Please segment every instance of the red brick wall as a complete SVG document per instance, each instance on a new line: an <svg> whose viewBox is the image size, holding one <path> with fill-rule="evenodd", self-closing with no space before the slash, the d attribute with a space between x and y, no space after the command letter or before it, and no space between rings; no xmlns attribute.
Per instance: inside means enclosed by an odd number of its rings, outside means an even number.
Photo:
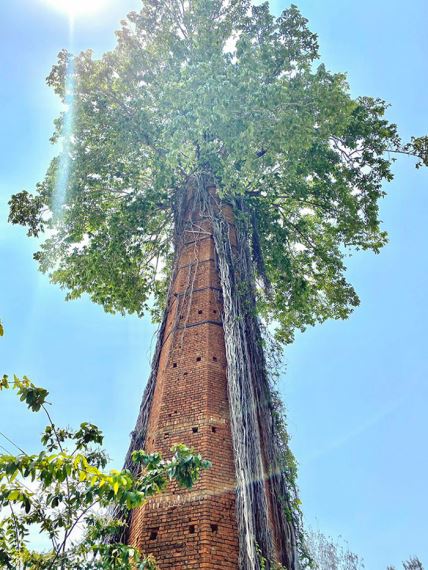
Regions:
<svg viewBox="0 0 428 570"><path fill-rule="evenodd" d="M168 306L169 313L160 360L146 443L146 451L160 451L167 457L173 443L183 443L194 448L213 463L212 468L205 472L192 490L183 490L171 484L168 491L149 501L141 508L133 512L130 530L130 542L146 554L153 553L161 570L183 569L236 570L238 566L238 540L235 507L235 477L227 391L226 364L223 329L221 319L222 303L210 222L195 212L186 227L178 259L178 269ZM230 211L226 211L227 218L232 222Z"/></svg>

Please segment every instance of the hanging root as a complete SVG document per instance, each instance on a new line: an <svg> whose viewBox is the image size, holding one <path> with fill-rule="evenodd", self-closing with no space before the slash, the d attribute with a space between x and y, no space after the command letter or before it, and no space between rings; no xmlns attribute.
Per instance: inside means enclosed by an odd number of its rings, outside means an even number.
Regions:
<svg viewBox="0 0 428 570"><path fill-rule="evenodd" d="M230 234L231 230L222 213L222 208L213 208L213 229L224 302L224 324L231 420L235 457L237 484L237 511L241 542L240 557L240 569L261 569L260 557L264 560L264 568L274 568L274 564L279 562L289 570L294 570L298 567L296 527L287 477L280 458L280 439L276 429L275 408L272 397L263 349L263 342L256 311L253 263L251 259L247 229L242 221L237 227L237 246L235 252L231 243ZM242 201L238 200L233 207L238 219L248 219Z"/></svg>
<svg viewBox="0 0 428 570"><path fill-rule="evenodd" d="M258 274L263 283L265 290L267 295L270 295L272 286L270 281L267 275L262 251L261 249L260 238L258 227L257 218L255 211L252 211L250 216L251 222L251 238L252 258Z"/></svg>

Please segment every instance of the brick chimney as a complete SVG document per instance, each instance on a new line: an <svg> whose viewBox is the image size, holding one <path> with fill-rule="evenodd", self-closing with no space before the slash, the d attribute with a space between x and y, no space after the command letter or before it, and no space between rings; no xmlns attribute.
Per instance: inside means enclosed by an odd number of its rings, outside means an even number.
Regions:
<svg viewBox="0 0 428 570"><path fill-rule="evenodd" d="M235 471L229 413L224 336L222 321L222 298L213 239L211 221L197 209L188 209L185 213L183 235L179 236L176 269L167 306L168 314L162 345L154 395L150 413L145 448L148 452L159 451L168 458L171 445L183 442L213 462L211 469L205 471L196 485L191 490L184 490L173 484L163 493L132 513L128 541L147 555L153 553L161 570L197 570L237 570L239 549L235 503ZM229 223L232 244L236 236L231 208L224 205L223 212Z"/></svg>

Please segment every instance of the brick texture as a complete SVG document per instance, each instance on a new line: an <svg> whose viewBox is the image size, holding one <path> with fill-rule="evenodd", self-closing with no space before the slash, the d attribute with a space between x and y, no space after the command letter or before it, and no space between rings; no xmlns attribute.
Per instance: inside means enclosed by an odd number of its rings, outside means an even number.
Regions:
<svg viewBox="0 0 428 570"><path fill-rule="evenodd" d="M161 495L150 500L132 514L129 542L146 554L154 554L161 570L217 570L236 570L238 566L238 539L235 506L235 476L227 390L226 361L222 320L222 301L210 221L203 218L197 211L188 216L178 257L178 268L168 303L168 315L146 441L146 451L160 451L168 458L170 447L175 443L183 443L194 448L213 464L211 469L205 471L196 485L190 490L184 490L173 484ZM231 211L226 209L225 214L230 223L232 244L236 238Z"/></svg>

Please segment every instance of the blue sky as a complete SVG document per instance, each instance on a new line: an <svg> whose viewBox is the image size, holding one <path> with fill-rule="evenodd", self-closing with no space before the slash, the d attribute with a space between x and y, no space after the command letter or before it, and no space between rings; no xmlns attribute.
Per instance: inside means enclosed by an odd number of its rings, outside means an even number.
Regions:
<svg viewBox="0 0 428 570"><path fill-rule="evenodd" d="M280 389L286 403L293 449L300 464L300 485L306 521L329 534L345 536L353 550L364 556L368 570L383 569L415 553L428 565L427 435L428 365L426 345L428 275L426 222L428 213L427 172L415 170L413 161L404 157L394 166L395 177L382 204L382 218L391 240L379 256L362 252L349 261L349 275L363 302L347 322L329 322L300 335L286 353L286 373L281 377ZM2 24L0 63L0 315L7 332L0 344L0 371L28 374L35 382L50 389L54 415L60 424L76 425L83 420L93 421L105 430L107 448L115 466L121 466L148 373L154 330L147 319L107 315L87 299L65 303L63 293L38 272L31 256L37 245L25 236L24 229L7 225L7 201L11 194L24 188L31 190L43 176L53 151L48 141L60 105L43 81L61 48L69 45L68 19L41 0L16 0L0 3L0 20ZM428 6L424 0L359 0L302 0L297 3L320 40L322 59L331 70L348 72L353 95L375 95L390 101L389 118L398 124L403 137L428 133L426 33ZM138 8L139 0L108 0L108 9L75 22L75 48L93 47L97 54L112 47L118 22L128 10ZM44 418L29 414L8 395L0 395L0 430L29 450L36 449ZM276 13L288 4L279 0L271 3Z"/></svg>

